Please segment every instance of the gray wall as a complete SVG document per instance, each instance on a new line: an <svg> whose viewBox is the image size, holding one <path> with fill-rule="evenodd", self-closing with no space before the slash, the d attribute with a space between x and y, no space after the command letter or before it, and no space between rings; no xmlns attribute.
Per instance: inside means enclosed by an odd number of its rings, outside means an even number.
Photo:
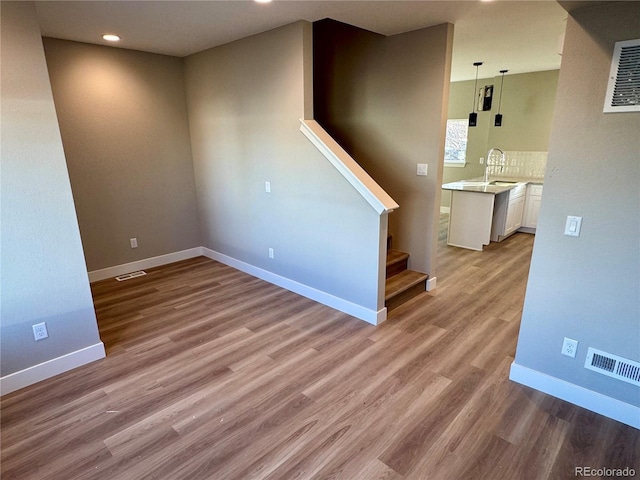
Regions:
<svg viewBox="0 0 640 480"><path fill-rule="evenodd" d="M506 74L504 81L504 92L500 111L503 115L503 123L501 127L494 127L494 115L497 111L499 88L501 80L497 75L492 81L495 87L496 97L492 106L487 146L487 150L495 145L505 150L536 151L547 151L550 136L555 103L559 71L551 70L524 74L510 75Z"/></svg>
<svg viewBox="0 0 640 480"><path fill-rule="evenodd" d="M200 240L182 66L182 59L135 51L46 38L44 46L81 233L87 265L91 271L200 246ZM138 241L138 249L131 249L129 239L135 237Z"/></svg>
<svg viewBox="0 0 640 480"><path fill-rule="evenodd" d="M376 311L380 308L378 294L378 264L380 217L299 131L300 118L311 117L311 24L299 22L186 57L185 76L196 186L204 246L234 259ZM265 181L271 182L271 194L265 192ZM268 258L268 248L274 248L274 259Z"/></svg>
<svg viewBox="0 0 640 480"><path fill-rule="evenodd" d="M640 2L623 2L576 11L568 20L543 196L515 362L520 365L633 405L640 406L640 395L637 387L618 381L583 368L587 347L591 346L636 361L640 361L640 200L640 113L602 113L614 42L640 37ZM583 216L581 236L576 238L562 235L567 215ZM580 341L576 358L561 356L560 351L564 336Z"/></svg>
<svg viewBox="0 0 640 480"><path fill-rule="evenodd" d="M501 77L478 79L478 86L494 85L494 99L491 111L478 111L478 126L469 128L467 151L467 164L463 167L444 167L443 183L479 177L484 174L484 165L479 164L479 159L485 157L490 148L497 147L505 150L528 151L547 151L549 142L554 109L559 70L546 71L512 75L506 74L504 81L504 93L500 110L503 115L503 127L494 127L494 117L497 112L500 92ZM450 92L448 114L448 119L463 119L468 117L472 107L472 97L475 81L452 82ZM441 205L448 207L450 203L450 191L443 191Z"/></svg>
<svg viewBox="0 0 640 480"><path fill-rule="evenodd" d="M316 118L401 207L389 216L389 227L392 234L394 247L411 253L410 268L435 275L438 218L441 192L446 106L449 84L453 26L448 24L398 35L386 37L331 20L314 23L314 78ZM428 163L428 177L416 177L417 163Z"/></svg>
<svg viewBox="0 0 640 480"><path fill-rule="evenodd" d="M35 9L32 2L3 2L1 20L2 47L1 52L1 136L2 152L1 201L2 205L1 218L1 374L5 376L57 357L100 343L63 149L55 111ZM36 343L33 338L31 324L47 321L50 338Z"/></svg>

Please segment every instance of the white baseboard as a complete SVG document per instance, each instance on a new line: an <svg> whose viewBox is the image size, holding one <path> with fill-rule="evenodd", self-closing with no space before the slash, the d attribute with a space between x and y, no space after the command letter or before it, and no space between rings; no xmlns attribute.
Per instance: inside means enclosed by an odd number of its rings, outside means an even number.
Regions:
<svg viewBox="0 0 640 480"><path fill-rule="evenodd" d="M8 375L0 378L0 391L2 395L10 393L17 390L44 380L105 357L104 343L100 342L90 346L47 361Z"/></svg>
<svg viewBox="0 0 640 480"><path fill-rule="evenodd" d="M273 273L238 260L205 247L196 247L191 249L146 259L89 272L89 279L91 283L138 270L155 267L203 255L273 284L291 291L375 325L382 323L387 317L387 311L386 306L378 311L366 308L335 296Z"/></svg>
<svg viewBox="0 0 640 480"><path fill-rule="evenodd" d="M509 378L513 381L551 395L635 428L640 429L640 408L582 387L514 363L511 366Z"/></svg>
<svg viewBox="0 0 640 480"><path fill-rule="evenodd" d="M145 259L89 272L89 281L92 283L97 281L115 277L124 274L129 273L147 268L151 268L192 258L202 255L202 247L195 247L190 249Z"/></svg>
<svg viewBox="0 0 640 480"><path fill-rule="evenodd" d="M426 291L431 291L435 289L436 287L437 277L431 277L427 279L426 286Z"/></svg>
<svg viewBox="0 0 640 480"><path fill-rule="evenodd" d="M293 292L355 317L373 325L378 325L387 319L387 308L385 307L377 311L368 309L364 307L335 296L265 270L254 266L202 246L202 255L217 261L253 276L261 279L285 289Z"/></svg>

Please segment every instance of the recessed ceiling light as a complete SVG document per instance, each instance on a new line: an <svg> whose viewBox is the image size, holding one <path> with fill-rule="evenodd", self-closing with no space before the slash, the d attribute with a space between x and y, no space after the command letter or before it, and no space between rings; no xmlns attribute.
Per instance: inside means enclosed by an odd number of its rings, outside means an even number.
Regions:
<svg viewBox="0 0 640 480"><path fill-rule="evenodd" d="M258 3L269 3L273 0L254 0Z"/></svg>
<svg viewBox="0 0 640 480"><path fill-rule="evenodd" d="M104 40L112 42L116 42L120 40L120 37L116 35L112 34L106 34L102 35L102 37Z"/></svg>

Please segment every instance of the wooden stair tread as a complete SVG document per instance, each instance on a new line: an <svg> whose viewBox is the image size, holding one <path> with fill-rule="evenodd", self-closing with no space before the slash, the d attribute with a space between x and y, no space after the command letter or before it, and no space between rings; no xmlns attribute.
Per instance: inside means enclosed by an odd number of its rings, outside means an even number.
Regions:
<svg viewBox="0 0 640 480"><path fill-rule="evenodd" d="M385 305L388 311L390 311L422 293L426 290L426 282L428 278L427 274L414 271L408 270L408 261L410 253L397 250L391 248L391 235L387 235L387 244L386 273L385 296Z"/></svg>
<svg viewBox="0 0 640 480"><path fill-rule="evenodd" d="M387 253L387 259L386 264L387 266L403 261L409 257L410 255L409 253L391 249Z"/></svg>
<svg viewBox="0 0 640 480"><path fill-rule="evenodd" d="M428 280L428 274L423 273L410 270L406 270L389 278L387 278L385 288L385 300L392 298L424 281Z"/></svg>

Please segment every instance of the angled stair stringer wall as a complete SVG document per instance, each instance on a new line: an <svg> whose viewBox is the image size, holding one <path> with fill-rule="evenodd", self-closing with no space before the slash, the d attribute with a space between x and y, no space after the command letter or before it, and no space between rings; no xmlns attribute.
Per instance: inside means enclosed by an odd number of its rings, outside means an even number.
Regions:
<svg viewBox="0 0 640 480"><path fill-rule="evenodd" d="M388 214L398 208L398 204L376 183L344 149L314 120L308 120L300 119L300 130L342 176L379 216L377 264L377 307L378 315L374 324L380 323L386 319L386 304L385 300L386 288L387 243L388 233Z"/></svg>

